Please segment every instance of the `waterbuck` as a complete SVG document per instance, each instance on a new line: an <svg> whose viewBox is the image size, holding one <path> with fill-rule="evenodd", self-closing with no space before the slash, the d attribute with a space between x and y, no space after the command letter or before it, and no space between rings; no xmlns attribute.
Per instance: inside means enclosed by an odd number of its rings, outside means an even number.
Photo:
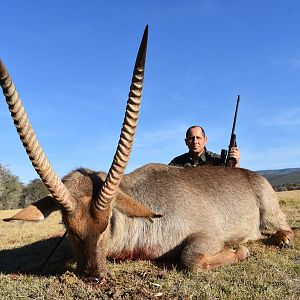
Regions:
<svg viewBox="0 0 300 300"><path fill-rule="evenodd" d="M244 260L250 254L246 248L240 244L261 238L261 232L267 229L274 231L273 240L276 245L290 245L293 234L279 205L274 191L266 179L254 172L245 169L207 166L192 168L177 167L160 164L148 164L129 174L123 176L129 157L137 123L143 83L148 31L146 27L135 65L123 126L114 159L108 174L84 169L78 169L70 173L60 180L52 168L40 146L7 70L1 61L0 76L1 85L13 119L24 146L34 167L51 194L24 209L9 220L41 220L55 210L61 209L63 219L76 260L78 272L95 282L100 282L106 276L106 258L125 259L149 259L164 263L170 263L180 267L195 270L207 270ZM230 247L234 245L238 246L234 250Z"/></svg>

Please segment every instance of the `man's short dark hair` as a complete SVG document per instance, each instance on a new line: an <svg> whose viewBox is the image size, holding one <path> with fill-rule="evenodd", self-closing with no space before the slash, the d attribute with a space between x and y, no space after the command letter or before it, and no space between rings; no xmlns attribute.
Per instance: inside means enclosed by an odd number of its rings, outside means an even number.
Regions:
<svg viewBox="0 0 300 300"><path fill-rule="evenodd" d="M204 138L206 136L205 133L204 129L200 126L196 125L189 127L186 132L186 138L188 138L189 133L191 129L196 128L200 128L202 131Z"/></svg>

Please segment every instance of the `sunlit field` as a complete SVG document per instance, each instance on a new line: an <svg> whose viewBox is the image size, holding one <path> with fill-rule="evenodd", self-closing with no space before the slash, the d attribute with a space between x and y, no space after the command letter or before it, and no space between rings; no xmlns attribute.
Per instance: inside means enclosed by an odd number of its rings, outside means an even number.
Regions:
<svg viewBox="0 0 300 300"><path fill-rule="evenodd" d="M0 299L282 299L300 299L300 229L295 229L294 249L281 249L266 244L264 240L248 243L247 246L251 253L251 257L240 263L204 273L183 272L173 269L169 270L163 269L147 261L125 262L121 263L109 262L107 282L102 286L94 286L86 284L75 274L75 265L67 240L64 240L40 274L38 272L45 259L64 233L64 229L59 212L55 213L43 222L15 223L5 223L2 219L13 215L17 211L0 211L1 224L0 229L1 246L0 257ZM282 207L286 213L292 227L300 227L300 191L277 192Z"/></svg>

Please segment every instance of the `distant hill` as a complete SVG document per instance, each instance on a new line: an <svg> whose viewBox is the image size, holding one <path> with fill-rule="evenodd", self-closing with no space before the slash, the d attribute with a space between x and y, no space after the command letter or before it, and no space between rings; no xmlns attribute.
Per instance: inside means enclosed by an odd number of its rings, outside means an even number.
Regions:
<svg viewBox="0 0 300 300"><path fill-rule="evenodd" d="M272 186L284 185L292 183L299 183L300 185L300 168L285 168L287 169L269 170L261 170L257 171L258 173L262 175L270 182Z"/></svg>

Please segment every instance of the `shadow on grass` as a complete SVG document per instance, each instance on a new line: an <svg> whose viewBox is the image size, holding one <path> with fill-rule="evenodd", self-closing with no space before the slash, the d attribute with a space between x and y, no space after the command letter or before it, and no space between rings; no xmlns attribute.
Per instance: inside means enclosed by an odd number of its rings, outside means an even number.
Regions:
<svg viewBox="0 0 300 300"><path fill-rule="evenodd" d="M13 274L17 273L22 274L38 275L38 272L48 256L58 243L61 237L55 237L46 240L40 241L24 246L18 248L2 250L0 252L0 272L4 274ZM41 275L59 275L64 273L67 269L67 263L72 257L72 252L67 240L65 238L53 254L41 273Z"/></svg>

